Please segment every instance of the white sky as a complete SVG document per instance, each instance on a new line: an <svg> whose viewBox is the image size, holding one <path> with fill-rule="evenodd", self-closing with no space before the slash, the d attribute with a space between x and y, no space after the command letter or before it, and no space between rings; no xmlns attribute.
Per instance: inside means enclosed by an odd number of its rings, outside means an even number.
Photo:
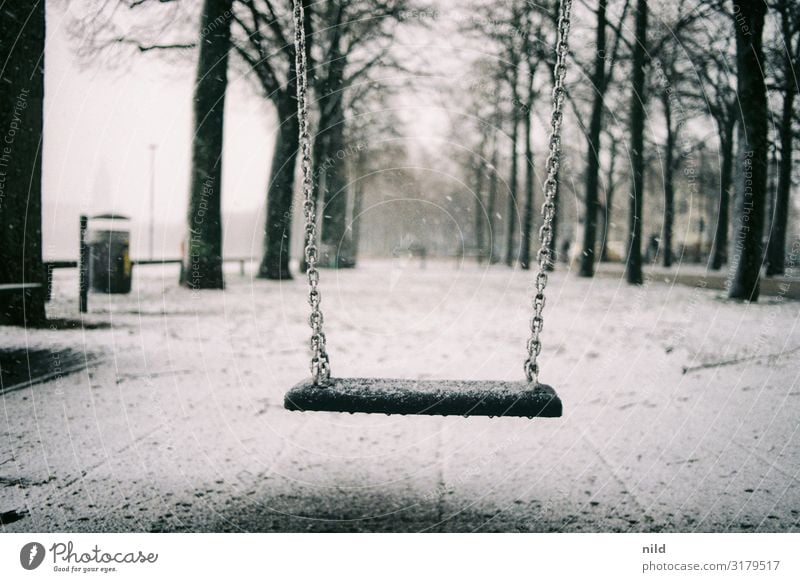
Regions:
<svg viewBox="0 0 800 582"><path fill-rule="evenodd" d="M46 67L45 136L43 162L46 256L66 254L52 246L64 244L56 233L68 229L77 230L78 214L114 211L128 215L141 224L149 219L150 163L149 143L158 145L155 168L155 222L168 223L181 221L185 212L188 189L191 148L193 64L167 65L152 57L142 57L117 71L81 69L65 30L66 18L56 9L48 13ZM223 163L223 191L237 194L223 197L224 211L257 210L264 202L272 145L273 117L268 104L253 96L246 80L233 78L226 105L225 156Z"/></svg>

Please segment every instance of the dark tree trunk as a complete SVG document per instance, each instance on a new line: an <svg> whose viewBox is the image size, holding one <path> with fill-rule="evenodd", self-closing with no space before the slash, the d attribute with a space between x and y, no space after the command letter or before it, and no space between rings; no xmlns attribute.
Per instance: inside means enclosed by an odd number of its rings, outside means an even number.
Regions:
<svg viewBox="0 0 800 582"><path fill-rule="evenodd" d="M645 81L647 17L648 9L647 0L638 0L636 14L636 34L633 55L631 114L631 154L632 187L629 211L629 244L626 271L627 271L627 281L631 284L643 284L641 245L643 212L644 162Z"/></svg>
<svg viewBox="0 0 800 582"><path fill-rule="evenodd" d="M265 252L259 267L258 277L277 280L292 279L289 268L290 250L290 239L292 219L292 203L294 187L296 161L299 143L299 127L296 112L296 99L293 85L285 91L291 98L285 96L276 102L279 126L273 156L267 195L267 213L265 233ZM292 71L290 78L295 77Z"/></svg>
<svg viewBox="0 0 800 582"><path fill-rule="evenodd" d="M265 86L275 105L279 124L273 153L267 192L267 203L264 239L264 254L258 270L258 277L275 280L292 279L289 267L292 218L292 204L294 193L295 169L299 146L299 121L297 115L297 74L293 44L285 48L288 53L288 67L285 86L275 89ZM309 86L313 84L315 66L312 60L311 48L314 36L311 29L312 5L308 0L303 0L305 20L307 73Z"/></svg>
<svg viewBox="0 0 800 582"><path fill-rule="evenodd" d="M499 162L498 158L499 154L495 132L492 142L492 151L491 166L489 178L489 185L487 205L487 217L489 238L488 243L488 258L490 264L496 264L499 260L496 250L496 239L500 239L496 235L495 221L496 217L496 209L498 185L497 165Z"/></svg>
<svg viewBox="0 0 800 582"><path fill-rule="evenodd" d="M719 127L722 153L722 164L720 178L720 196L717 220L713 244L711 270L720 270L722 265L727 262L731 186L732 182L732 172L734 151L733 144L733 132L735 125L735 117L732 116Z"/></svg>
<svg viewBox="0 0 800 582"><path fill-rule="evenodd" d="M766 9L765 2L748 2L741 0L734 0L735 30L737 45L737 89L741 106L741 122L738 127L738 146L736 187L736 223L734 228L735 254L730 264L733 274L728 296L733 299L757 301L759 294L760 271L764 256L762 238L765 213L768 147L767 138L767 98L763 73L764 67L762 38Z"/></svg>
<svg viewBox="0 0 800 582"><path fill-rule="evenodd" d="M347 228L348 184L346 170L346 158L348 154L345 141L344 130L345 119L341 99L337 99L327 135L328 159L334 161L325 169L324 188L324 199L321 195L322 228L321 239L323 245L319 266L334 268L350 266L352 261L351 242Z"/></svg>
<svg viewBox="0 0 800 582"><path fill-rule="evenodd" d="M790 57L786 55L785 72L787 85L783 94L783 105L779 133L781 148L781 156L778 171L778 183L775 195L767 254L767 276L783 275L785 271L784 265L786 250L787 223L789 210L789 199L791 187L792 159L793 140L792 127L794 108L794 100L797 90L792 81L792 65ZM788 41L791 36L783 36Z"/></svg>
<svg viewBox="0 0 800 582"><path fill-rule="evenodd" d="M606 37L606 0L600 0L597 9L596 40L596 48L592 81L595 91L589 130L587 137L588 141L585 200L585 214L582 253L580 262L579 275L583 277L593 277L594 271L597 223L599 206L598 199L598 190L602 121L606 83L605 55Z"/></svg>
<svg viewBox="0 0 800 582"><path fill-rule="evenodd" d="M665 148L664 206L664 215L663 238L660 248L664 267L671 267L673 259L672 252L673 227L674 219L674 202L675 194L674 190L675 154L676 131L672 124L672 111L669 93L665 92L662 100L664 108L667 132Z"/></svg>
<svg viewBox="0 0 800 582"><path fill-rule="evenodd" d="M605 199L605 205L600 209L603 219L603 225L600 258L600 262L609 262L608 247L610 232L610 224L613 214L613 201L615 186L614 181L614 177L616 154L616 142L611 152L609 167L607 173Z"/></svg>
<svg viewBox="0 0 800 582"><path fill-rule="evenodd" d="M534 173L533 156L531 135L532 125L532 114L531 107L532 103L529 101L525 111L524 129L525 133L524 143L525 145L525 168L526 172L525 183L525 202L521 238L520 264L521 268L526 270L530 268L531 246L533 223L534 201ZM529 94L533 92L529 86Z"/></svg>
<svg viewBox="0 0 800 582"><path fill-rule="evenodd" d="M200 26L202 30L194 96L194 123L191 181L187 222L188 231L182 276L183 284L192 289L224 289L222 254L221 188L224 122L224 107L227 84L228 57L231 46L230 32L232 0L204 0Z"/></svg>
<svg viewBox="0 0 800 582"><path fill-rule="evenodd" d="M484 255L485 248L484 225L485 218L484 215L485 210L483 194L482 194L485 178L485 161L484 163L486 135L484 132L480 147L478 163L475 169L475 173L474 182L475 186L474 195L475 199L474 208L474 213L475 243L478 262L482 264L485 254Z"/></svg>
<svg viewBox="0 0 800 582"><path fill-rule="evenodd" d="M352 256L353 266L355 266L358 258L360 239L361 215L363 211L364 187L363 180L361 176L363 172L359 171L359 174L353 182L354 186L354 195L351 224ZM357 168L363 168L363 154L359 153L355 163Z"/></svg>
<svg viewBox="0 0 800 582"><path fill-rule="evenodd" d="M317 133L313 135L312 158L312 190L316 206L316 214L319 219L325 195L326 185L326 174L328 166L333 162L329 154L328 137L327 129L330 125L331 107L326 105L326 99L323 87L319 92L318 105L320 114ZM299 271L304 274L307 270L307 265L304 253L302 253L299 264ZM322 266L318 261L318 266Z"/></svg>
<svg viewBox="0 0 800 582"><path fill-rule="evenodd" d="M320 98L318 102L320 105L320 114L317 133L313 136L312 159L312 165L313 191L316 203L319 205L324 198L326 172L329 162L329 153L327 128L330 126L330 112L329 108L323 106L324 102L324 98Z"/></svg>
<svg viewBox="0 0 800 582"><path fill-rule="evenodd" d="M510 190L508 196L507 215L506 254L505 261L507 266L513 266L516 258L514 241L518 217L517 206L518 174L518 149L519 115L518 107L519 103L517 86L518 80L518 62L512 62L513 71L512 78L512 123L511 136L512 144L510 171Z"/></svg>
<svg viewBox="0 0 800 582"><path fill-rule="evenodd" d="M334 31L327 67L327 75L320 91L320 107L323 112L319 133L323 136L324 151L320 152L324 173L321 191L317 196L321 203L322 221L320 267L338 268L353 266L351 240L347 228L348 185L346 159L349 154L345 140L345 122L343 91L346 56L342 54L339 34Z"/></svg>
<svg viewBox="0 0 800 582"><path fill-rule="evenodd" d="M41 151L43 124L45 25L45 1L40 0L32 3L7 2L0 7L0 120L0 232L0 284L31 284L35 286L11 293L0 293L0 324L25 325L41 325L45 320L46 283L42 255L42 192Z"/></svg>

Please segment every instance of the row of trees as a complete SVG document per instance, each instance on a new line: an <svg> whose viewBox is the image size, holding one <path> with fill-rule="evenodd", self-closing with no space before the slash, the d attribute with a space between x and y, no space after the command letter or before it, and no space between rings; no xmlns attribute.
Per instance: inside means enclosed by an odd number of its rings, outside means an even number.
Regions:
<svg viewBox="0 0 800 582"><path fill-rule="evenodd" d="M717 207L710 268L730 267L730 297L756 299L762 263L770 276L783 273L798 122L796 64L800 55L800 16L790 0L744 1L675 0L654 5L644 0L576 0L574 19L593 23L573 29L569 108L585 146L566 140L561 189L572 188L582 204L580 275L593 276L596 262L608 257L609 240L620 210L628 209L625 249L628 281L642 283L643 224L658 225L658 253L667 267L674 261L673 228L687 199L699 195L699 149L712 127L718 144ZM78 53L93 60L110 51L118 61L137 54L191 54L197 58L192 162L183 284L196 289L223 288L221 190L224 109L230 71L238 67L251 78L257 94L271 103L277 125L266 198L267 213L259 277L288 279L297 154L296 79L291 0L203 0L200 12L191 0L86 0L85 18L75 22L82 40ZM488 55L475 61L465 110L478 121L467 164L474 187L474 234L478 255L530 268L538 184L535 135L545 134L554 57L557 3L514 0L503 3L475 0L458 32ZM359 238L347 216L358 216L365 197L363 175L403 148L390 140L396 119L389 112L370 116L393 91L376 71L409 70L413 54L396 52L393 42L405 27L439 17L413 0L304 0L313 98L315 184L322 217L322 262L329 267L352 266ZM24 292L0 296L2 321L27 322L44 319L41 243L41 149L45 24L45 4L41 0L22 7L2 5L2 58L0 172L0 283L31 284ZM496 222L504 213L505 249L496 249ZM660 173L662 197L644 196L649 184ZM365 151L353 144L386 143L387 152ZM627 181L629 195L625 206L613 195ZM775 183L767 197L769 175ZM769 151L775 162L770 172Z"/></svg>
<svg viewBox="0 0 800 582"><path fill-rule="evenodd" d="M294 34L291 0L205 0L201 25L201 39L196 82L193 175L188 222L190 242L194 237L201 207L206 228L188 246L185 269L185 284L195 288L222 288L219 171L222 154L223 111L229 52L233 54L254 78L260 91L273 105L278 125L265 204L267 209L263 256L257 276L269 279L290 279L289 260L298 147L298 131ZM339 158L364 127L349 127L345 111L356 109L382 87L370 80L370 72L377 68L397 67L390 50L391 38L409 4L406 0L327 1L304 4L310 83L314 91L316 126L313 148L317 202L322 204L322 266L336 267L353 265L353 239L347 229L348 187L347 166ZM212 31L204 39L203 31Z"/></svg>
<svg viewBox="0 0 800 582"><path fill-rule="evenodd" d="M760 268L765 264L767 275L784 274L794 147L798 131L796 63L800 57L800 14L789 1L743 2L678 0L654 5L644 0L600 0L592 4L576 2L574 14L582 27L573 26L572 55L569 93L572 118L586 145L565 142L566 156L584 183L575 193L581 203L578 266L580 276L592 277L598 260L606 260L616 214L628 206L625 254L628 281L642 283L644 225L657 233L658 257L668 268L675 260L674 221L687 205L697 215L697 208L714 173L717 181L709 268L717 270L727 263L731 271L730 297L757 299ZM552 71L556 2L532 3L519 0L505 4L477 3L477 17L470 21L467 32L494 46L491 57L476 60L474 87L467 109L485 121L467 166L480 208L495 208L497 194L492 186L485 200L483 184L506 176L508 208L505 241L505 262L528 268L532 229L531 212L536 162L531 149L531 120L540 119L532 133L545 134L551 78L536 71ZM496 250L485 247L485 230L494 231L495 212L486 212L475 228L476 247L496 261ZM718 143L718 172L709 171L707 141ZM614 194L625 180L628 184L627 205L615 204ZM768 150L776 161L769 171L776 183L767 197ZM523 149L524 178L520 180L519 150ZM644 193L655 190L661 193L654 202ZM518 223L523 231L518 239L513 230ZM521 220L514 215L518 206L524 209ZM705 229L705 216L700 213L700 230ZM591 31L595 43L585 43ZM562 187L569 182L562 171Z"/></svg>
<svg viewBox="0 0 800 582"><path fill-rule="evenodd" d="M77 27L81 38L79 52L92 61L107 51L130 59L137 53L171 54L197 50L192 167L183 276L183 284L196 289L222 289L221 175L225 98L230 70L237 70L252 79L255 93L269 101L275 114L277 126L267 188L263 254L257 276L268 279L288 279L298 147L298 131L293 10L293 0L204 0L198 26L185 16L195 6L191 0L121 0L115 3L101 2ZM385 88L373 76L373 71L402 68L390 49L394 35L412 6L411 0L324 0L320 2L304 1L310 84L313 91L315 192L322 206L322 267L351 266L354 262L353 235L348 229L348 167L360 162L347 145L364 140L371 128L352 122L353 114L366 103L379 101ZM169 35L164 33L165 22L171 23ZM341 161L342 152L347 152L347 164Z"/></svg>
<svg viewBox="0 0 800 582"><path fill-rule="evenodd" d="M182 283L194 289L223 289L221 191L224 112L230 69L240 66L253 81L257 93L271 102L276 115L277 127L267 192L267 215L264 233L264 253L257 275L273 280L289 278L289 251L298 143L293 6L292 0L203 0L198 16L193 0L87 0L72 12L77 54L90 63L119 63L138 55L197 55L193 107L192 162ZM317 193L325 208L322 222L323 244L330 248L323 255L329 266L352 265L356 242L347 225L347 164L339 162L345 143L364 138L371 126L348 121L344 112L370 108L365 103L383 98L382 85L369 77L373 69L397 67L390 50L395 30L411 3L406 0L326 0L312 3L305 0L310 69L309 74L315 97L313 114L317 122L314 147ZM41 0L20 7L6 2L2 8L0 112L5 141L0 146L0 237L0 284L24 285L24 292L0 293L0 321L20 324L44 321L45 286L41 242L41 152L46 3ZM365 167L370 164L358 150L350 163Z"/></svg>

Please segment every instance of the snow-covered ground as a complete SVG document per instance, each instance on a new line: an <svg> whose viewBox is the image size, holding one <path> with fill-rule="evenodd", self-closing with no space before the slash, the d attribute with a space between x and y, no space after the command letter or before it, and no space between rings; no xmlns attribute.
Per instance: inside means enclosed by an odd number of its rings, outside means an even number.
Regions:
<svg viewBox="0 0 800 582"><path fill-rule="evenodd" d="M127 296L91 296L88 322L112 324L98 329L26 330L3 328L0 348L70 349L87 355L88 369L64 374L57 358L50 365L50 380L0 395L0 514L6 514L5 531L797 531L800 520L800 304L778 296L747 305L725 301L718 291L655 282L637 289L610 275L588 280L560 271L551 276L545 320L542 380L556 387L566 408L562 419L513 419L410 417L287 412L282 407L283 391L308 374L306 290L302 279L280 284L244 277L232 266L225 291L195 293L177 287L174 267L136 267L134 292ZM416 261L400 260L364 263L356 271L323 271L323 307L334 375L521 380L532 273L432 261L422 270ZM74 271L58 271L49 316L77 318Z"/></svg>

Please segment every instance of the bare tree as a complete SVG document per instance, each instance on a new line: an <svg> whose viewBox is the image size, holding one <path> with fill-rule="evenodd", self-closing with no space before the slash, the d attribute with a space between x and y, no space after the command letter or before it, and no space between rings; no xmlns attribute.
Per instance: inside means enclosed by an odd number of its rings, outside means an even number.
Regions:
<svg viewBox="0 0 800 582"><path fill-rule="evenodd" d="M586 176L585 213L583 241L583 250L580 263L579 276L590 277L594 275L594 261L597 219L598 215L598 185L600 160L599 155L606 80L606 12L607 4L606 0L599 0L596 12L597 16L594 68L591 80L592 85L595 89L595 94L592 110L589 130L587 136L588 146Z"/></svg>
<svg viewBox="0 0 800 582"><path fill-rule="evenodd" d="M490 146L491 152L490 164L488 169L489 175L489 181L486 206L487 224L487 228L489 236L487 242L487 254L489 264L495 264L500 260L497 253L496 242L496 234L497 230L495 227L497 211L499 150L497 136L497 125L495 122Z"/></svg>
<svg viewBox="0 0 800 582"><path fill-rule="evenodd" d="M632 284L643 284L641 248L643 209L644 170L645 166L644 147L645 98L645 71L647 55L647 25L648 7L647 0L637 0L634 49L633 54L632 89L630 111L631 146L630 147L632 180L629 207L629 236L626 269L627 281Z"/></svg>
<svg viewBox="0 0 800 582"><path fill-rule="evenodd" d="M736 184L736 221L734 225L735 256L730 265L732 276L728 296L733 299L757 301L760 288L760 271L764 257L762 237L765 212L768 156L767 116L768 110L766 88L764 76L764 60L762 40L767 3L734 0L733 5L734 26L737 46L737 87L741 106L740 123L738 127L738 146Z"/></svg>
<svg viewBox="0 0 800 582"><path fill-rule="evenodd" d="M368 98L370 92L385 86L364 82L374 69L399 71L405 68L392 52L393 42L405 14L419 7L410 0L324 0L315 6L315 37L317 52L315 59L314 79L319 115L319 129L314 138L314 154L317 199L322 203L322 217L320 266L336 268L354 266L352 243L346 228L349 188L345 159L348 148L346 141L347 110L352 106L352 100ZM359 92L349 90L355 83L361 83Z"/></svg>
<svg viewBox="0 0 800 582"><path fill-rule="evenodd" d="M676 174L683 160L679 152L682 148L684 155L692 149L686 143L681 149L680 140L689 111L683 104L683 84L689 74L684 69L684 62L677 53L678 48L672 43L664 45L655 62L655 85L654 89L661 104L666 135L663 147L663 174L664 208L662 232L659 249L664 267L671 267L673 260L673 231L675 216L675 188ZM695 181L694 167L685 169Z"/></svg>
<svg viewBox="0 0 800 582"><path fill-rule="evenodd" d="M629 43L622 34L622 24L626 19L630 4L629 0L625 0L615 26L611 26L613 33L613 42L611 50L607 49L607 30L609 26L607 14L608 1L600 0L596 8L595 42L593 49L593 68L590 78L592 87L594 91L589 126L586 130L587 144L587 160L585 174L585 213L582 249L578 274L584 277L593 277L595 261L598 213L601 208L599 200L599 179L602 144L601 143L604 113L607 106L606 101L609 87L613 81L613 75L621 46Z"/></svg>
<svg viewBox="0 0 800 582"><path fill-rule="evenodd" d="M600 262L609 262L609 253L608 255L611 227L613 222L614 202L614 196L617 187L622 179L617 177L617 163L619 148L621 140L613 131L607 131L609 141L606 149L608 152L608 160L605 171L605 175L602 193L603 193L603 200L599 202L599 213L602 218L602 229L601 250L599 258Z"/></svg>
<svg viewBox="0 0 800 582"><path fill-rule="evenodd" d="M382 169L396 165L407 158L407 153L401 139L401 122L393 112L390 104L394 94L393 87L365 78L359 83L355 83L350 86L351 97L348 101L348 111L349 121L346 125L345 140L353 146L348 150L351 154L346 157L349 184L353 185L353 203L346 231L351 242L351 253L348 257L354 267L357 262L361 239L361 228L364 221L363 212L368 187L372 185Z"/></svg>
<svg viewBox="0 0 800 582"><path fill-rule="evenodd" d="M188 233L185 249L183 272L185 285L193 289L224 289L222 250L221 188L224 123L224 105L227 88L228 56L231 48L230 35L233 0L204 0L200 23L199 53L194 94L191 184L188 209Z"/></svg>
<svg viewBox="0 0 800 582"><path fill-rule="evenodd" d="M547 56L550 51L555 51L555 34L552 43L543 42L545 22L557 22L558 1L556 2L554 15L548 14L546 10L533 10L530 6L526 6L526 11L523 17L523 33L522 53L524 57L525 73L524 94L525 102L521 104L524 114L524 126L525 192L524 211L522 224L521 245L519 260L521 269L530 269L530 263L534 206L534 187L535 177L532 138L533 122L533 110L538 94L535 79L538 67L543 62L547 63Z"/></svg>
<svg viewBox="0 0 800 582"><path fill-rule="evenodd" d="M777 127L780 155L777 185L771 217L767 255L767 277L784 274L785 266L787 227L792 176L792 160L797 114L795 110L796 96L799 90L797 65L800 61L800 14L795 3L788 0L777 0L771 4L779 21L780 39L771 54L774 64L773 68L777 87L781 100L780 120Z"/></svg>
<svg viewBox="0 0 800 582"><path fill-rule="evenodd" d="M498 136L502 131L503 120L509 116L507 110L503 108L503 98L498 91L498 87L505 85L504 67L498 67L496 59L482 58L473 63L471 70L474 76L466 92L457 86L453 91L453 98L467 97L466 109L471 118L478 120L475 124L477 137L471 143L465 167L472 175L468 178L473 186L474 194L475 245L481 261L486 258L492 264L498 261L496 244L498 239L495 226L497 220L498 190L500 146ZM459 116L451 122L453 140L457 142L463 139L463 117ZM484 186L487 186L487 193L484 197Z"/></svg>
<svg viewBox="0 0 800 582"><path fill-rule="evenodd" d="M0 8L0 109L0 131L2 135L2 147L0 151L0 284L26 284L31 286L12 292L0 292L0 324L25 325L40 325L45 319L45 279L42 257L42 142L44 100L45 2L41 0L31 3L4 3Z"/></svg>
<svg viewBox="0 0 800 582"><path fill-rule="evenodd" d="M269 279L289 279L290 239L292 223L292 203L295 179L295 171L299 140L299 129L296 107L296 79L291 0L239 0L235 6L232 42L235 52L253 73L264 94L274 105L278 124L267 192L267 211L264 240L264 254L258 269L258 277ZM312 44L310 2L305 1L308 5L305 11L309 52Z"/></svg>
<svg viewBox="0 0 800 582"><path fill-rule="evenodd" d="M81 59L97 61L110 56L109 64L115 67L135 54L157 54L161 57L185 60L186 54L198 47L193 103L192 159L185 241L183 247L181 283L195 290L224 288L221 203L224 120L224 106L227 89L228 58L231 46L230 36L234 0L204 0L198 20L193 3L183 0L118 0L114 2L88 2L84 16L71 23L73 36L81 39L76 51Z"/></svg>
<svg viewBox="0 0 800 582"><path fill-rule="evenodd" d="M505 69L506 78L511 90L512 111L511 116L511 150L509 190L506 218L507 222L505 262L507 266L513 266L516 261L515 252L515 233L518 220L518 201L519 155L518 144L520 124L519 93L519 70L522 57L519 39L523 14L522 10L517 1L515 0L511 2L509 25L511 32L505 47L507 62Z"/></svg>
<svg viewBox="0 0 800 582"><path fill-rule="evenodd" d="M731 189L734 153L734 134L739 106L738 96L736 91L735 52L735 40L730 33L730 18L726 7L720 6L725 12L722 22L712 19L706 19L702 28L683 40L682 46L688 50L699 81L699 90L692 95L696 109L710 115L714 121L720 146L719 197L710 262L710 269L718 270L727 262Z"/></svg>

